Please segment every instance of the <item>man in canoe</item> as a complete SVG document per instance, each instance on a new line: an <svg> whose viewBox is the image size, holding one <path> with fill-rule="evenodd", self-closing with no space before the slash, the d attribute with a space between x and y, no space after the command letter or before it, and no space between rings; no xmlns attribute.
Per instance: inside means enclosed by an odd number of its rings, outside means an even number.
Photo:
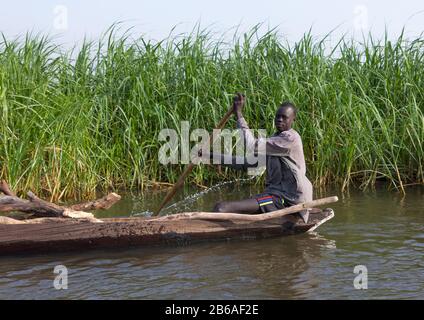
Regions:
<svg viewBox="0 0 424 320"><path fill-rule="evenodd" d="M238 93L233 102L233 111L237 119L237 127L241 130L247 147L254 149L255 153L265 153L266 159L266 186L264 192L251 198L237 201L227 201L216 203L213 212L228 212L248 214L264 213L273 211L312 200L312 184L305 175L306 171L302 140L299 134L291 127L296 118L297 109L293 103L285 102L280 105L276 112L274 123L277 130L271 137L256 139L250 129L242 113L245 102L245 96ZM245 163L240 165L236 161L237 157L224 155L212 154L212 158L219 158L222 165L238 169L245 169L256 166ZM301 216L307 221L307 214Z"/></svg>

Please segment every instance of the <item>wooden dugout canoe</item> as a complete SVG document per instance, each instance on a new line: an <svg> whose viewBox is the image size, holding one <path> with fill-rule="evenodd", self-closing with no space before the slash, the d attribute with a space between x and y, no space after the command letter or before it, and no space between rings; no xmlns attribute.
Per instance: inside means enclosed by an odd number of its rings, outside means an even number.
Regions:
<svg viewBox="0 0 424 320"><path fill-rule="evenodd" d="M334 217L333 209L312 209L306 225L298 214L293 214L257 221L238 219L198 219L199 213L185 213L156 218L143 218L139 217L123 218L107 218L96 222L80 219L52 218L42 218L9 224L5 223L0 224L0 255L6 255L24 253L58 252L76 250L80 251L95 248L108 248L129 247L151 245L184 245L203 241L256 239L291 235L313 231L320 225Z"/></svg>

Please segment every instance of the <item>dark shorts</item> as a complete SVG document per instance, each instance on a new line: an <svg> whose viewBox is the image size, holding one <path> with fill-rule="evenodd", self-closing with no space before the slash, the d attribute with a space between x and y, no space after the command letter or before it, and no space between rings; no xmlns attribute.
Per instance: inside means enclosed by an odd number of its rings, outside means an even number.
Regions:
<svg viewBox="0 0 424 320"><path fill-rule="evenodd" d="M285 200L281 197L266 193L262 193L264 194L259 194L254 197L257 201L259 205L261 212L264 213L270 212L278 210L285 208L289 206Z"/></svg>

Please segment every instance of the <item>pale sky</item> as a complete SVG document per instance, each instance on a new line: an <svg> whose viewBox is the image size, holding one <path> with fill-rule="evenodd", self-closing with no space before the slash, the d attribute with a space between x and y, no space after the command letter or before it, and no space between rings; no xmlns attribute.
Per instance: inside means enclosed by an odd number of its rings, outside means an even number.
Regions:
<svg viewBox="0 0 424 320"><path fill-rule="evenodd" d="M158 0L149 1L123 0L110 1L104 0L36 0L1 0L0 23L0 30L9 38L32 31L55 35L58 42L71 45L80 41L86 36L91 39L97 39L113 22L124 21L124 28L133 27L133 36L137 37L141 35L158 40L166 37L174 26L178 26L174 33L189 32L199 20L202 27L208 27L219 35L240 24L239 31L245 31L260 22L264 23L264 28L278 26L280 32L290 41L296 41L311 27L314 35L321 36L338 27L333 34L335 38L344 33L356 38L361 37L362 32L370 32L377 37L381 37L386 26L391 37L396 37L405 25L407 37L415 37L424 31L424 2L416 0L397 1L393 0L333 1L328 0L312 1L301 0L287 1L265 0L254 1L250 0L217 0L213 1L187 0L170 1Z"/></svg>

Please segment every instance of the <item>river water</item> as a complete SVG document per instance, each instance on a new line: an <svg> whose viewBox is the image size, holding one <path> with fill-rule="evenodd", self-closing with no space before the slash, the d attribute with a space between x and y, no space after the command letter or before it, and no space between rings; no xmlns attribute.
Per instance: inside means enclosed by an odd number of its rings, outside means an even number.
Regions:
<svg viewBox="0 0 424 320"><path fill-rule="evenodd" d="M335 210L335 217L317 229L315 233L261 240L205 243L182 247L153 247L37 255L33 256L0 257L0 299L383 299L424 299L424 187L408 187L406 196L382 188L372 192L351 191L343 195L333 189L319 193L316 197L339 195L340 201L330 206ZM250 180L224 184L200 193L188 190L178 196L173 205L166 209L165 213L203 210L208 212L216 201L238 199L259 193L261 187L253 185ZM96 215L110 216L144 215L158 206L165 192L147 192L142 194L126 194L123 200L111 209ZM54 268L59 265L67 266L68 274L67 289L57 290L54 286ZM354 282L359 275L356 282L363 287L367 284L367 289L355 289ZM354 273L356 265L361 269Z"/></svg>

